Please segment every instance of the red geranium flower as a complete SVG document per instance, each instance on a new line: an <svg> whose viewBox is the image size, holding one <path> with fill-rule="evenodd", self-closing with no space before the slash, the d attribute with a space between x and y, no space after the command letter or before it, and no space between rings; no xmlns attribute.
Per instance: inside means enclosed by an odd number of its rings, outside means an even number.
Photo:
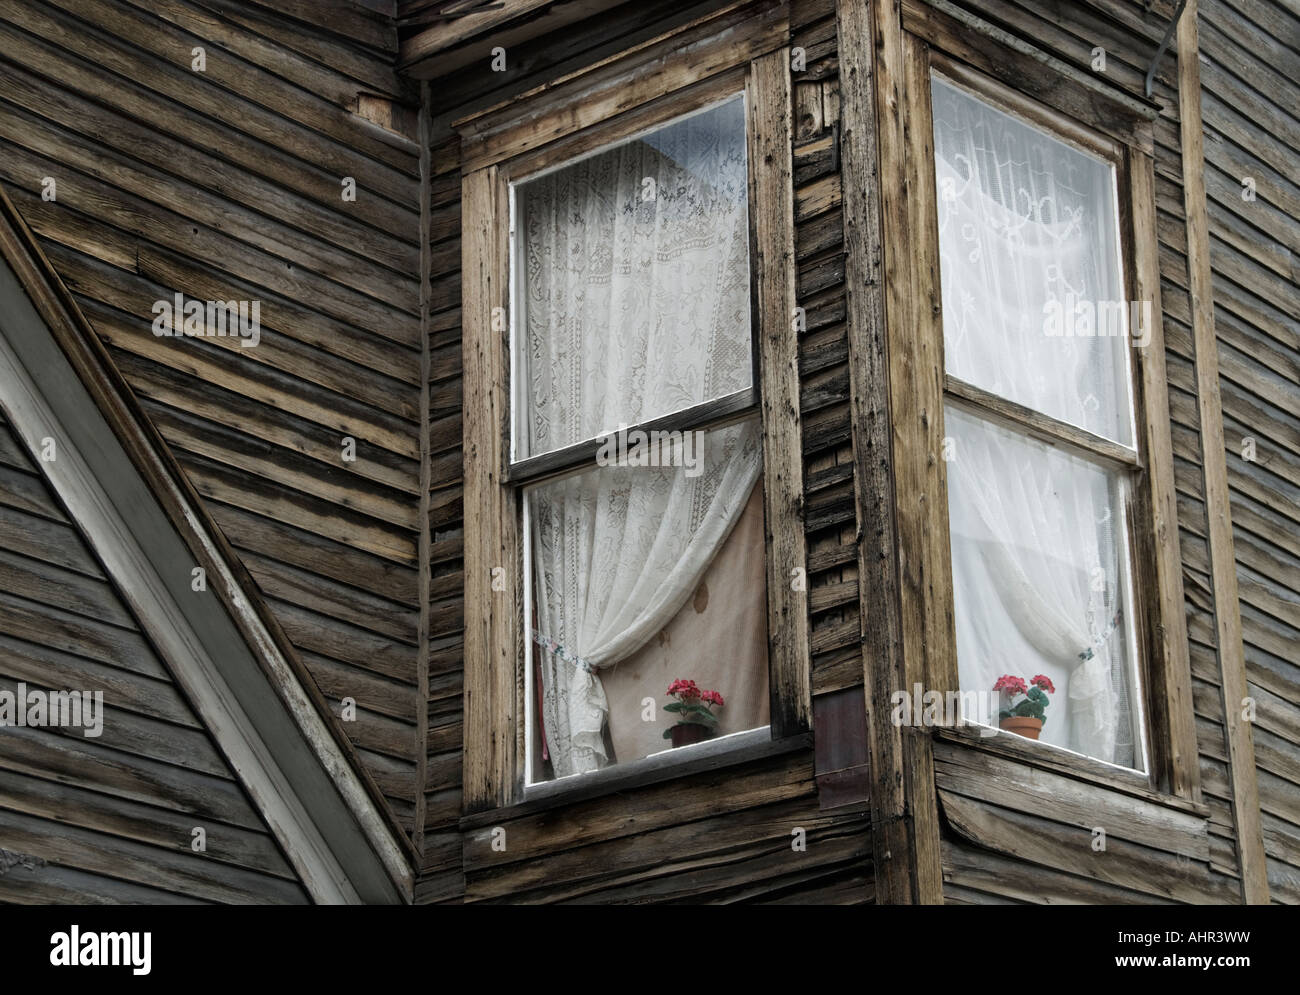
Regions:
<svg viewBox="0 0 1300 995"><path fill-rule="evenodd" d="M1002 675L995 684L993 690L996 691L1006 691L1012 694L1023 694L1027 692L1028 686L1022 678L1009 675Z"/></svg>
<svg viewBox="0 0 1300 995"><path fill-rule="evenodd" d="M1051 680L1044 675L1039 674L1033 677L1030 683L1049 693L1055 693L1055 688Z"/></svg>
<svg viewBox="0 0 1300 995"><path fill-rule="evenodd" d="M695 681L678 679L671 683L667 693L671 696L680 696L683 700L692 699L700 698L700 691Z"/></svg>

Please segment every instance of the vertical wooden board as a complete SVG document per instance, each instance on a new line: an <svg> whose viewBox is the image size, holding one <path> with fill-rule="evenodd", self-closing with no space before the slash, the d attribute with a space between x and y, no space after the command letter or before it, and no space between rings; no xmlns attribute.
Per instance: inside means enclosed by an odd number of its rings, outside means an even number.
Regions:
<svg viewBox="0 0 1300 995"><path fill-rule="evenodd" d="M751 181L754 205L752 257L754 261L759 367L763 412L763 452L767 555L768 620L772 726L775 737L806 730L811 726L811 657L806 582L795 590L796 569L806 578L808 562L803 510L802 443L799 397L798 343L794 323L796 272L794 241L791 93L788 53L783 48L753 60L749 84Z"/></svg>
<svg viewBox="0 0 1300 995"><path fill-rule="evenodd" d="M908 47L916 55L915 43L906 44L896 5L884 2L876 6L876 85L887 339L892 425L896 525L899 554L904 682L928 684L927 613L934 609L931 593L931 544L926 534L946 512L946 502L936 503L942 495L935 487L933 466L941 449L941 437L933 437L942 423L941 348L936 356L923 338L930 334L930 323L921 319L918 255L927 250L926 235L931 226L917 229L920 170L930 164L917 164L910 141L926 141L922 132L930 123L909 120L916 102L911 92L918 71L905 62Z"/></svg>
<svg viewBox="0 0 1300 995"><path fill-rule="evenodd" d="M843 83L847 93L843 116L849 186L855 187L845 220L851 255L845 270L860 299L850 311L850 353L855 368L855 447L873 461L862 470L876 490L860 490L855 500L877 532L872 538L879 550L893 529L889 563L859 552L864 575L886 586L877 596L862 582L864 616L885 602L886 618L867 632L879 645L865 646L864 671L871 715L873 785L881 797L873 802L878 902L942 903L942 882L937 805L929 733L897 728L883 720L892 691L919 683L930 688L954 669L945 489L942 465L942 350L937 311L937 218L927 219L924 212L933 210L933 180L923 151L928 145L928 65L923 48L904 34L897 3L880 3L867 10L844 1L838 5ZM879 241L883 265L869 256L875 248L849 229L869 218L863 233ZM862 189L878 194L879 229L875 232L874 208ZM875 110L875 144L867 135L869 111ZM881 437L888 427L888 449Z"/></svg>
<svg viewBox="0 0 1300 995"><path fill-rule="evenodd" d="M432 264L430 246L432 159L430 144L430 90L427 83L421 83L418 134L420 150L420 249L419 284L420 306L420 457L417 555L419 614L418 620L417 707L421 714L416 730L416 758L413 841L417 853L423 856L427 803L426 794L428 770L428 724L426 710L429 692L430 626L431 610L431 530L429 519L432 479L430 414L431 392L430 380L432 360L429 327Z"/></svg>
<svg viewBox="0 0 1300 995"><path fill-rule="evenodd" d="M1188 262L1206 517L1224 721L1232 784L1232 805L1237 834L1237 852L1244 900L1250 904L1268 904L1268 880L1261 825L1252 729L1242 718L1240 703L1248 697L1219 384L1218 351L1214 320L1212 276L1204 170L1198 26L1199 0L1190 0L1178 27L1179 104Z"/></svg>
<svg viewBox="0 0 1300 995"><path fill-rule="evenodd" d="M910 681L923 680L926 688L942 692L958 689L946 470L942 455L944 444L944 366L938 222L928 48L911 34L904 33L903 59L905 111L903 125L906 152L911 274L908 319L912 329L899 351L901 379L894 383L895 398L902 402L904 389L914 405L902 421L895 419L896 431L903 432L907 447L903 466L910 482L898 492L899 507L906 509L909 528L902 550L905 564L910 555L916 566L913 592L905 579L904 598L919 597L919 602L904 601L904 611L917 610L922 624L920 647L911 649L905 658ZM924 658L919 667L912 656Z"/></svg>
<svg viewBox="0 0 1300 995"><path fill-rule="evenodd" d="M882 263L875 78L871 62L874 49L871 16L865 5L841 1L837 6L842 95L841 129L848 340L855 477L855 506L858 525L859 602L871 784L870 797L877 903L894 905L912 900L905 831L902 818L906 810L901 729L890 720L890 696L900 686L902 644L893 482L892 436Z"/></svg>
<svg viewBox="0 0 1300 995"><path fill-rule="evenodd" d="M895 505L900 586L903 688L919 683L932 690L955 665L945 474L942 462L942 342L937 303L937 218L925 215L934 210L928 64L925 48L902 30L898 8L888 3L877 5L877 109L886 289L886 329L893 436ZM926 734L903 729L902 756L913 901L922 904L942 904L942 880L938 817L931 746Z"/></svg>
<svg viewBox="0 0 1300 995"><path fill-rule="evenodd" d="M514 777L514 714L515 648L519 583L516 566L518 540L512 502L502 484L508 425L505 259L503 253L507 219L503 210L503 185L494 165L466 175L463 180L462 306L464 406L468 413L463 427L465 506L475 510L465 520L464 806L468 812L504 804Z"/></svg>
<svg viewBox="0 0 1300 995"><path fill-rule="evenodd" d="M1150 682L1154 708L1163 719L1167 750L1168 791L1180 796L1200 801L1199 771L1181 569L1164 342L1160 300L1160 276L1155 214L1154 164L1150 156L1130 150L1128 166L1133 233L1134 299L1151 304L1150 341L1138 350L1142 399L1144 444L1150 496L1145 509L1149 519L1143 524L1150 538L1151 574L1155 589L1150 598L1152 629L1148 643L1152 651Z"/></svg>

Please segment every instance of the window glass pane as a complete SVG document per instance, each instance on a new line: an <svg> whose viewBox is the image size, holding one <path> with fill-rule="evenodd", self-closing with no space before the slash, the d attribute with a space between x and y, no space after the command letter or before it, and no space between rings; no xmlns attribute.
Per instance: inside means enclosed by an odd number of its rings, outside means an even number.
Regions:
<svg viewBox="0 0 1300 995"><path fill-rule="evenodd" d="M1029 682L1041 674L1053 684L1039 739L1126 767L1143 767L1140 739L1135 738L1137 700L1131 666L1136 658L1131 606L1131 584L1125 514L1126 476L1012 432L950 405L945 409L946 431L954 443L947 465L956 629L961 691L977 693L975 709L963 698L965 717L998 726L1000 708L1024 700L992 693L1005 674Z"/></svg>
<svg viewBox="0 0 1300 995"><path fill-rule="evenodd" d="M935 76L932 88L946 372L1006 398L1125 445L1133 445L1128 339L1141 343L1150 326L1150 310L1127 304L1121 277L1115 176L1113 166L993 107Z"/></svg>
<svg viewBox="0 0 1300 995"><path fill-rule="evenodd" d="M527 609L532 620L530 711L535 720L530 735L533 750L532 777L575 775L647 754L645 735L623 708L635 702L640 723L643 697L656 699L658 749L670 748L662 733L681 717L663 710L669 681L682 677L724 695L719 732L740 732L766 724L766 655L745 650L766 643L761 504L751 505L761 468L757 418L705 433L686 433L684 445L647 450L666 455L643 467L636 456L539 484L525 491L530 581ZM700 584L747 510L756 545L735 555L720 583L737 585L716 591L716 602ZM669 624L688 603L701 614L714 605L707 626L673 630ZM675 630L682 644L665 649ZM721 635L730 651L719 654Z"/></svg>
<svg viewBox="0 0 1300 995"><path fill-rule="evenodd" d="M534 456L734 392L751 385L750 309L745 111L743 97L739 97L515 186L514 294L515 308L515 459Z"/></svg>

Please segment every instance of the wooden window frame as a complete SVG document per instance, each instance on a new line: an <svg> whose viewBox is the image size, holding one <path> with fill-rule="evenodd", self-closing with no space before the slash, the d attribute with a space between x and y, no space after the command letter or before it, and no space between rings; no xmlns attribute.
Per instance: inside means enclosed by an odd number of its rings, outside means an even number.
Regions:
<svg viewBox="0 0 1300 995"><path fill-rule="evenodd" d="M1147 772L1139 772L1032 741L1016 744L1016 754L1120 785L1201 803L1175 496L1158 261L1151 112L1119 92L988 35L979 35L919 0L904 0L900 89L901 128L881 130L882 185L901 181L909 195L896 213L884 212L887 250L905 251L898 288L887 287L887 319L891 369L909 368L908 391L892 388L896 451L899 474L911 474L933 498L921 509L899 505L903 560L921 564L925 598L903 586L904 613L915 603L925 638L918 655L928 686L941 692L958 691L946 467L936 456L943 442L945 401L975 408L1045 442L1087 454L1104 465L1128 468L1133 491L1130 543L1139 659L1136 666L1142 695ZM1151 301L1151 336L1145 347L1130 348L1135 434L1132 450L997 397L948 375L945 370L938 250L938 219L930 90L932 70L999 108L1114 162L1117 172L1122 270L1127 300ZM954 737L973 746L985 745L954 729Z"/></svg>
<svg viewBox="0 0 1300 995"><path fill-rule="evenodd" d="M524 587L523 543L520 528L522 485L555 472L585 455L586 443L511 464L510 301L510 182L744 92L747 121L752 332L755 349L754 388L685 412L713 425L758 411L762 423L771 739L796 738L811 727L809 625L804 593L791 580L808 564L802 512L802 470L793 235L792 124L787 11L783 1L736 4L455 124L462 137L462 312L464 412L465 593L463 806L467 814L525 802ZM581 792L587 777L572 777L574 792ZM675 427L684 427L680 412L669 416ZM554 790L559 781L531 787Z"/></svg>

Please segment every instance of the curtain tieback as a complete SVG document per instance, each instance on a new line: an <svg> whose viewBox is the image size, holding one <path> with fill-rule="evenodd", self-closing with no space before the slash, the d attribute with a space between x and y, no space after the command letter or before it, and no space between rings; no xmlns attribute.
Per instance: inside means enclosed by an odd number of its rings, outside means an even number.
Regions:
<svg viewBox="0 0 1300 995"><path fill-rule="evenodd" d="M1122 612L1117 611L1105 632L1094 639L1093 644L1082 652L1078 654L1078 658L1084 662L1093 658L1097 650L1101 648L1109 639L1117 627L1121 618Z"/></svg>
<svg viewBox="0 0 1300 995"><path fill-rule="evenodd" d="M592 674L597 673L598 668L585 659L572 653L556 641L542 634L537 629L531 630L533 641L556 656Z"/></svg>

